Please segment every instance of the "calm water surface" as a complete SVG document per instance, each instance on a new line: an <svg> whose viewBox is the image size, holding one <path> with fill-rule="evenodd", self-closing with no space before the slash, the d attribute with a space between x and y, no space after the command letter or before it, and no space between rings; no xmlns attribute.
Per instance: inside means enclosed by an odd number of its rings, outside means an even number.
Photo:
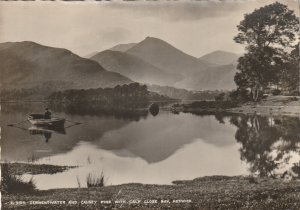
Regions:
<svg viewBox="0 0 300 210"><path fill-rule="evenodd" d="M175 180L193 179L197 177L211 175L241 175L254 174L262 176L277 176L285 172L291 172L295 177L299 177L300 131L300 120L296 117L268 117L233 115L209 115L185 113L176 114L166 111L161 111L156 116L143 112L132 112L113 114L93 113L79 115L74 112L54 112L53 114L83 124L72 126L72 122L67 122L66 126L71 126L63 130L37 130L27 122L19 124L19 128L6 126L11 123L19 122L25 119L27 114L31 112L43 112L44 105L37 103L32 104L2 104L1 118L2 136L2 152L1 161L10 161L33 162L39 164L70 165L79 167L63 172L52 175L41 174L33 176L38 188L43 189L75 187L80 183L81 187L85 187L88 174L99 176L103 171L107 185L129 183L170 184ZM30 179L33 175L24 175L25 179Z"/></svg>

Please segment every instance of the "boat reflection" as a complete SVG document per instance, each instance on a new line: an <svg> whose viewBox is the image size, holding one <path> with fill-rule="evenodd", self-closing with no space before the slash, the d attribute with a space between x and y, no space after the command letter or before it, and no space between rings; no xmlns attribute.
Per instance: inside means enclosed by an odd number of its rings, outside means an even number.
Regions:
<svg viewBox="0 0 300 210"><path fill-rule="evenodd" d="M52 133L62 134L65 135L66 133L66 131L64 127L47 127L43 126L43 127L36 126L32 126L28 128L28 130L30 135L39 135L44 136L46 144L47 143L48 143L52 136Z"/></svg>

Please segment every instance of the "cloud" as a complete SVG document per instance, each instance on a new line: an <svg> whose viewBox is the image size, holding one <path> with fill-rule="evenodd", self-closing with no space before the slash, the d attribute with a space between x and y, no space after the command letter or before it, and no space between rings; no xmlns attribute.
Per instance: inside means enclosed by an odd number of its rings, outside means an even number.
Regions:
<svg viewBox="0 0 300 210"><path fill-rule="evenodd" d="M138 42L142 40L147 36L153 36L164 40L187 53L198 57L208 52L220 49L239 53L244 47L233 42L233 38L237 32L236 25L242 20L245 13L250 13L255 9L270 3L274 3L276 0L228 0L168 1L143 1L127 2L123 1L99 2L43 2L0 2L0 42L11 41L21 41L28 40L55 47L61 47L69 49L80 55L85 55L91 52L104 50L121 43ZM290 8L298 11L298 6L296 1L292 0L277 0L283 3L287 4Z"/></svg>
<svg viewBox="0 0 300 210"><path fill-rule="evenodd" d="M153 1L147 2L143 1L125 2L113 2L106 5L108 7L112 9L119 10L125 10L129 13L133 15L154 18L158 17L164 20L169 21L190 21L202 19L213 18L231 15L237 12L246 10L250 8L252 9L268 4L275 2L272 0L197 0L193 1ZM298 8L297 1L293 0L279 0L279 2L285 3L292 9L296 11Z"/></svg>

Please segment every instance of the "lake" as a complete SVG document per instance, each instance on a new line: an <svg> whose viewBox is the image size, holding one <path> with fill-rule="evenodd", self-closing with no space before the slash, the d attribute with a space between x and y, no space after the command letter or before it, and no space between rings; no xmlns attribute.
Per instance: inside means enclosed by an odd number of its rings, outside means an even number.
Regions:
<svg viewBox="0 0 300 210"><path fill-rule="evenodd" d="M27 113L43 113L46 106L42 103L25 103L21 104L1 104L1 125L2 129L1 154L1 160L11 162L29 162L37 164L45 164L79 166L61 173L50 175L45 174L35 175L24 175L24 180L33 177L38 189L67 188L82 186L86 188L86 180L89 173L96 177L103 173L106 185L129 183L170 184L176 180L192 179L203 176L220 175L247 175L251 174L259 176L276 177L289 174L299 178L300 172L300 121L299 117L273 116L252 116L232 114L220 114L210 115L199 113L180 113L175 114L169 111L160 111L155 117L146 111L131 111L86 113L78 113L74 110L52 112L53 115L67 118L66 129L62 130L40 130L33 127L29 122L21 123L15 127L10 127L6 124L16 123L26 119ZM74 126L74 122L82 123Z"/></svg>

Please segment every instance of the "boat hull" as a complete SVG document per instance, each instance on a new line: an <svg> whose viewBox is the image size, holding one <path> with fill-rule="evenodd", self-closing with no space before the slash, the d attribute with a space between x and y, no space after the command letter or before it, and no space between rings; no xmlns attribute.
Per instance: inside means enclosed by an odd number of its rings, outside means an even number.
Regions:
<svg viewBox="0 0 300 210"><path fill-rule="evenodd" d="M65 121L65 119L61 118L55 118L47 119L41 118L37 118L36 115L30 115L28 118L29 122L33 125L43 127L64 127Z"/></svg>

